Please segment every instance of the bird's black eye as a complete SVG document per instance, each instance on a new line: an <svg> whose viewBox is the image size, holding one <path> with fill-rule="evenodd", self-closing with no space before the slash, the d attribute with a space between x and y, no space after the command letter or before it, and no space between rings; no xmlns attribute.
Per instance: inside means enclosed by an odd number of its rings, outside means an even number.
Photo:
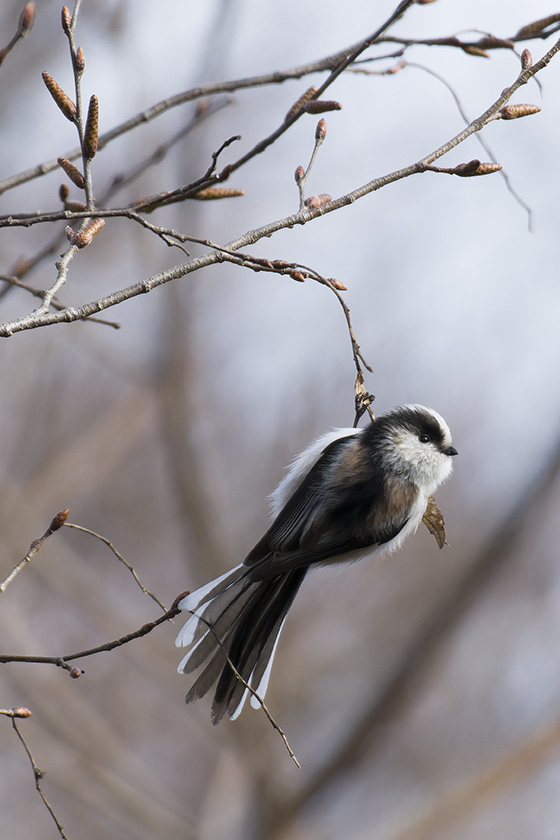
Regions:
<svg viewBox="0 0 560 840"><path fill-rule="evenodd" d="M429 435L425 434L421 434L420 436L419 434L419 441L423 443L429 443L431 439L430 439Z"/></svg>

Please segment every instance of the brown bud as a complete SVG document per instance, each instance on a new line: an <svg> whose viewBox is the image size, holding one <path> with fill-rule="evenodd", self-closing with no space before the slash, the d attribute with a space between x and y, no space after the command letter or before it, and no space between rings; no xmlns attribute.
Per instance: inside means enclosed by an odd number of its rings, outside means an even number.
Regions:
<svg viewBox="0 0 560 840"><path fill-rule="evenodd" d="M73 679L78 679L84 672L79 668L75 666L69 670L69 676Z"/></svg>
<svg viewBox="0 0 560 840"><path fill-rule="evenodd" d="M502 108L499 113L502 119L506 119L508 120L520 118L540 112L541 108L535 105L529 104L516 104L512 105L508 105Z"/></svg>
<svg viewBox="0 0 560 840"><path fill-rule="evenodd" d="M339 281L335 278L329 278L328 283L334 288L340 291L347 291L347 287L341 282Z"/></svg>
<svg viewBox="0 0 560 840"><path fill-rule="evenodd" d="M324 118L319 120L316 128L315 137L317 143L322 143L326 136L327 126L326 122Z"/></svg>
<svg viewBox="0 0 560 840"><path fill-rule="evenodd" d="M63 157L59 157L57 161L60 167L64 170L67 175L78 188L84 189L85 184L83 175L75 165Z"/></svg>
<svg viewBox="0 0 560 840"><path fill-rule="evenodd" d="M70 121L74 122L76 117L76 106L67 94L63 90L49 73L45 71L42 74L43 80L52 97L62 112Z"/></svg>
<svg viewBox="0 0 560 840"><path fill-rule="evenodd" d="M304 177L305 173L304 169L300 164L296 169L294 174L294 178L297 184L299 184Z"/></svg>
<svg viewBox="0 0 560 840"><path fill-rule="evenodd" d="M299 282L304 282L305 278L302 273L296 270L293 270L289 272L289 276L293 279Z"/></svg>
<svg viewBox="0 0 560 840"><path fill-rule="evenodd" d="M98 143L98 98L93 94L90 99L88 113L84 135L83 151L85 158L91 160L96 154Z"/></svg>
<svg viewBox="0 0 560 840"><path fill-rule="evenodd" d="M285 260L277 259L273 261L273 266L277 269L281 269L290 268L293 264Z"/></svg>
<svg viewBox="0 0 560 840"><path fill-rule="evenodd" d="M321 194L319 195L310 197L306 199L304 203L308 208L313 209L317 208L333 200L329 194Z"/></svg>
<svg viewBox="0 0 560 840"><path fill-rule="evenodd" d="M502 166L500 164L492 163L482 163L477 159L469 161L468 163L457 165L454 170L450 170L452 174L456 174L462 177L467 177L480 176L493 173L501 170Z"/></svg>
<svg viewBox="0 0 560 840"><path fill-rule="evenodd" d="M69 193L69 188L67 184L63 183L60 185L59 192L59 197L62 202L65 203L68 197Z"/></svg>
<svg viewBox="0 0 560 840"><path fill-rule="evenodd" d="M524 49L521 55L521 61L522 69L525 70L529 69L533 63L532 55L529 49Z"/></svg>
<svg viewBox="0 0 560 840"><path fill-rule="evenodd" d="M28 708L20 706L16 706L11 709L14 717L20 718L27 718L31 716L32 712Z"/></svg>
<svg viewBox="0 0 560 840"><path fill-rule="evenodd" d="M502 165L495 163L488 162L480 164L476 172L472 174L478 175L482 175L491 174L499 171L502 169Z"/></svg>
<svg viewBox="0 0 560 840"><path fill-rule="evenodd" d="M202 190L191 196L191 198L202 201L215 200L245 195L244 191L240 189L228 188L223 188L221 187L215 188L210 187Z"/></svg>
<svg viewBox="0 0 560 840"><path fill-rule="evenodd" d="M90 244L93 238L98 234L105 224L104 219L98 218L93 221L77 234L74 241L78 248L83 248Z"/></svg>
<svg viewBox="0 0 560 840"><path fill-rule="evenodd" d="M73 228L70 226L66 226L65 229L65 234L68 240L71 242L73 241L75 234Z"/></svg>
<svg viewBox="0 0 560 840"><path fill-rule="evenodd" d="M71 212L81 212L87 209L84 203L76 201L65 201L65 209Z"/></svg>
<svg viewBox="0 0 560 840"><path fill-rule="evenodd" d="M190 590L186 590L178 595L174 600L170 610L171 611L178 608L178 604L185 598L190 594Z"/></svg>
<svg viewBox="0 0 560 840"><path fill-rule="evenodd" d="M486 35L477 42L477 46L482 49L514 49L515 45L514 41L497 37L492 35Z"/></svg>
<svg viewBox="0 0 560 840"><path fill-rule="evenodd" d="M76 52L75 61L75 67L78 72L81 73L85 70L85 56L82 48L80 46Z"/></svg>
<svg viewBox="0 0 560 840"><path fill-rule="evenodd" d="M63 6L61 13L61 20L63 31L68 34L72 24L72 18L71 14L66 6Z"/></svg>
<svg viewBox="0 0 560 840"><path fill-rule="evenodd" d="M53 533L61 528L65 523L68 517L69 513L69 509L64 509L56 514L53 518L49 526L48 531L49 533Z"/></svg>
<svg viewBox="0 0 560 840"><path fill-rule="evenodd" d="M341 110L342 106L340 102L328 100L311 100L305 104L303 110L311 114L317 114L332 111Z"/></svg>
<svg viewBox="0 0 560 840"><path fill-rule="evenodd" d="M36 9L36 2L28 2L21 13L19 21L19 32L22 37L25 37L31 30L35 19Z"/></svg>
<svg viewBox="0 0 560 840"><path fill-rule="evenodd" d="M307 102L314 96L318 89L315 85L306 90L304 94L297 100L287 113L284 121L287 121L293 117L303 106Z"/></svg>
<svg viewBox="0 0 560 840"><path fill-rule="evenodd" d="M466 163L458 164L455 168L455 173L465 176L471 175L479 169L480 165L480 160L474 159Z"/></svg>
<svg viewBox="0 0 560 840"><path fill-rule="evenodd" d="M489 58L489 53L485 50L477 46L473 45L469 45L461 44L461 49L466 53L470 55Z"/></svg>

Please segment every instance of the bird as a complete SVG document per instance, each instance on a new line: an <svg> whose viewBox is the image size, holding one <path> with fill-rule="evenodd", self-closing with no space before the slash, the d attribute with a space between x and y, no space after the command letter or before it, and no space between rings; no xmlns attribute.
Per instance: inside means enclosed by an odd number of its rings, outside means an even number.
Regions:
<svg viewBox="0 0 560 840"><path fill-rule="evenodd" d="M322 435L296 457L271 497L272 517L271 526L238 566L184 597L177 606L191 615L177 636L176 647L190 647L177 668L180 674L189 674L202 669L185 697L187 704L203 697L216 685L211 710L212 723L217 724L226 716L235 721L249 696L254 709L263 704L281 631L296 595L312 566L352 562L371 554L396 551L420 524L430 496L452 473L452 456L457 455L447 423L438 412L417 403L395 408L361 428L339 428Z"/></svg>

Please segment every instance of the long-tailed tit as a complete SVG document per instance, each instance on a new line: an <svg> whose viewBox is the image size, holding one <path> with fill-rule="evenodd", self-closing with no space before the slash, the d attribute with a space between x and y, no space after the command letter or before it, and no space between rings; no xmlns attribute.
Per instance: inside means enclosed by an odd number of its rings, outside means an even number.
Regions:
<svg viewBox="0 0 560 840"><path fill-rule="evenodd" d="M177 636L176 645L192 647L178 666L178 672L188 674L205 665L185 698L189 703L205 695L217 681L212 708L212 721L217 724L226 713L232 720L239 715L249 692L237 674L262 698L266 691L278 640L289 609L309 569L314 565L353 561L373 552L395 551L420 524L430 495L452 472L451 456L456 454L447 424L438 413L420 405L403 405L362 429L338 429L319 438L296 458L272 496L273 524L239 566L185 597L178 606L192 615ZM258 697L251 696L252 706L259 707Z"/></svg>

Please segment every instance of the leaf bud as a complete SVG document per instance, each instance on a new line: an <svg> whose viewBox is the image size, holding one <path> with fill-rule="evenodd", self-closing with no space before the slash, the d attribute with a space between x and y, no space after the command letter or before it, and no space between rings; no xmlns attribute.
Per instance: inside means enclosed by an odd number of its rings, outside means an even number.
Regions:
<svg viewBox="0 0 560 840"><path fill-rule="evenodd" d="M531 104L515 104L504 106L499 112L502 119L506 119L508 120L515 119L531 115L541 111L541 107Z"/></svg>
<svg viewBox="0 0 560 840"><path fill-rule="evenodd" d="M339 281L335 278L328 278L328 283L334 288L339 291L347 291L347 287L341 282Z"/></svg>
<svg viewBox="0 0 560 840"><path fill-rule="evenodd" d="M26 707L20 706L16 706L11 709L13 716L19 718L26 718L30 717L33 713Z"/></svg>
<svg viewBox="0 0 560 840"><path fill-rule="evenodd" d="M521 61L522 69L525 70L529 69L532 65L533 61L531 52L527 49L524 49L521 55Z"/></svg>
<svg viewBox="0 0 560 840"><path fill-rule="evenodd" d="M61 13L61 22L63 31L67 34L70 31L72 23L72 18L71 14L69 10L66 6L63 6Z"/></svg>
<svg viewBox="0 0 560 840"><path fill-rule="evenodd" d="M328 194L321 194L319 195L310 197L305 200L305 206L311 209L315 209L331 201L333 197Z"/></svg>
<svg viewBox="0 0 560 840"><path fill-rule="evenodd" d="M311 100L305 104L303 110L311 114L316 114L333 111L341 110L342 106L340 102L331 100Z"/></svg>
<svg viewBox="0 0 560 840"><path fill-rule="evenodd" d="M81 73L85 70L85 56L81 45L76 52L75 61L75 67L78 72Z"/></svg>
<svg viewBox="0 0 560 840"><path fill-rule="evenodd" d="M317 143L322 143L326 136L327 130L327 125L325 119L321 118L318 123L316 128L315 137Z"/></svg>
<svg viewBox="0 0 560 840"><path fill-rule="evenodd" d="M299 282L303 282L306 280L305 279L304 275L300 272L296 270L293 270L289 272L289 276L293 279Z"/></svg>
<svg viewBox="0 0 560 840"><path fill-rule="evenodd" d="M36 9L36 2L28 2L21 13L19 21L19 32L22 37L25 37L31 30L35 19Z"/></svg>

